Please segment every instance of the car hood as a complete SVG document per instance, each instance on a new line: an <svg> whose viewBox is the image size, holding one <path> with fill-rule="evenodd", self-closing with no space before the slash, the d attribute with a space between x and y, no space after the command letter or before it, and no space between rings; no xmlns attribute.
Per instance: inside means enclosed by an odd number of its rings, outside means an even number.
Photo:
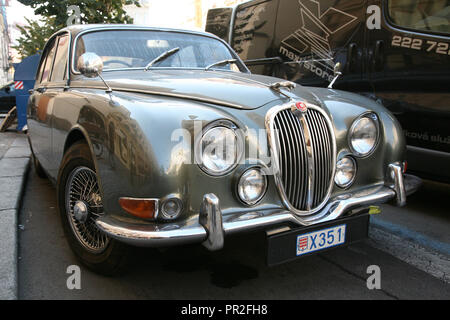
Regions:
<svg viewBox="0 0 450 320"><path fill-rule="evenodd" d="M195 100L242 109L255 109L277 100L284 99L284 96L268 87L272 83L285 80L272 77L242 73L196 70L181 70L151 70L147 71L139 70L116 71L104 72L102 76L112 89L118 91L125 91L140 92ZM304 87L298 85L290 95L311 102L316 102L314 96ZM83 78L82 81L74 81L70 86L95 87L105 87L103 83L98 79Z"/></svg>

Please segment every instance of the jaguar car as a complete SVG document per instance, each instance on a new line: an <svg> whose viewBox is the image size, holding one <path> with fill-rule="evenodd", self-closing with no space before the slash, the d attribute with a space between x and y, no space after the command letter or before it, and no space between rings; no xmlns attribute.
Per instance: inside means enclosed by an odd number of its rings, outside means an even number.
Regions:
<svg viewBox="0 0 450 320"><path fill-rule="evenodd" d="M210 251L223 249L226 237L252 231L265 232L268 265L274 265L325 250L350 244L367 237L370 214L378 212L378 205L389 201L400 206L405 205L406 197L419 187L420 179L404 173L405 140L399 123L382 105L359 95L332 89L304 87L278 78L251 74L239 57L224 41L209 33L128 25L76 25L62 29L50 38L44 49L28 104L28 134L36 173L55 183L59 214L68 243L80 261L98 273L113 274L122 269L133 246L160 248L190 244L201 244Z"/></svg>

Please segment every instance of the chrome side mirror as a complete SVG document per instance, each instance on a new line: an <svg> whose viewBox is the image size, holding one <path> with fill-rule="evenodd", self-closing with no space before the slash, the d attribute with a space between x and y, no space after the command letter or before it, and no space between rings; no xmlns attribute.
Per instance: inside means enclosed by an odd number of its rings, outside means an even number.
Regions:
<svg viewBox="0 0 450 320"><path fill-rule="evenodd" d="M103 69L103 62L101 58L96 54L91 52L86 52L78 58L77 65L77 67L80 72L80 73L89 78L94 78L98 76L102 73Z"/></svg>
<svg viewBox="0 0 450 320"><path fill-rule="evenodd" d="M337 75L342 75L342 66L340 62L337 62L334 67L334 73L335 77Z"/></svg>
<svg viewBox="0 0 450 320"><path fill-rule="evenodd" d="M342 74L342 66L340 62L337 62L334 67L334 77L332 81L330 83L328 87L330 89L332 89L335 82Z"/></svg>
<svg viewBox="0 0 450 320"><path fill-rule="evenodd" d="M77 67L81 74L89 78L99 77L103 82L107 88L106 92L111 94L112 90L102 77L103 66L103 61L101 57L94 53L90 52L86 52L78 58Z"/></svg>

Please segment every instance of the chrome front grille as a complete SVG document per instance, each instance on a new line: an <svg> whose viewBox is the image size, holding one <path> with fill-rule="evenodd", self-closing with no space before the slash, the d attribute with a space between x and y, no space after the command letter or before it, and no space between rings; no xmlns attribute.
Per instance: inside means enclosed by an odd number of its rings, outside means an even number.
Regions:
<svg viewBox="0 0 450 320"><path fill-rule="evenodd" d="M271 153L276 156L275 175L279 190L290 209L301 215L306 215L314 213L324 204L328 197L331 189L334 172L335 156L335 144L332 129L325 113L317 107L308 105L308 110L304 113L296 112L295 114L291 111L291 107L288 105L269 112L268 122L271 142Z"/></svg>

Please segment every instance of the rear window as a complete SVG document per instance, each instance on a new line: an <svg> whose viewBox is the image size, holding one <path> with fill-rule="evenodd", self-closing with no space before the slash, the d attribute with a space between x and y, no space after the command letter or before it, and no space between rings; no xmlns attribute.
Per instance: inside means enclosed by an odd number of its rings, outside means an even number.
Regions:
<svg viewBox="0 0 450 320"><path fill-rule="evenodd" d="M450 0L388 0L388 11L391 21L398 26L419 31L445 33L450 34Z"/></svg>

